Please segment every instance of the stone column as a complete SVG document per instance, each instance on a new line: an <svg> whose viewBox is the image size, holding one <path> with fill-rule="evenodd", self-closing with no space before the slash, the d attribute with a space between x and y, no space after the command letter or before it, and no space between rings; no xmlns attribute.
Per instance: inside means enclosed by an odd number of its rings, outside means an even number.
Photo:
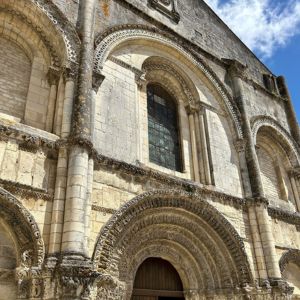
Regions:
<svg viewBox="0 0 300 300"><path fill-rule="evenodd" d="M242 125L245 142L245 154L251 187L252 197L248 201L248 206L250 207L254 206L254 210L249 208L249 217L253 218L255 211L257 227L250 222L254 245L260 244L255 234L258 229L259 233L265 261L267 269L268 278L260 278L261 281L268 279L272 282L274 282L281 278L281 275L275 249L275 243L272 234L270 221L267 210L268 202L265 198L260 173L260 169L258 159L256 154L250 122L247 112L245 91L244 91L242 78L246 69L246 67L238 62L233 60L224 60L229 66L228 71L232 82L235 99L241 113ZM264 276L263 268L259 272L259 276ZM256 257L257 264L260 258Z"/></svg>
<svg viewBox="0 0 300 300"><path fill-rule="evenodd" d="M209 155L209 144L207 130L206 113L206 109L202 107L198 110L198 114L196 115L196 119L199 124L200 133L199 138L200 136L200 149L201 155L203 162L203 171L205 176L203 184L211 185L215 183L214 182L212 175L211 168L211 163Z"/></svg>
<svg viewBox="0 0 300 300"><path fill-rule="evenodd" d="M300 167L296 168L295 168L290 171L290 178L292 187L294 194L295 202L297 209L298 212L300 212Z"/></svg>
<svg viewBox="0 0 300 300"><path fill-rule="evenodd" d="M88 251L86 243L87 205L87 198L89 155L92 148L91 133L92 87L93 64L94 48L94 38L95 0L81 0L79 4L79 14L78 30L82 45L80 56L80 63L78 71L78 88L77 95L75 99L72 122L72 128L71 137L72 145L70 149L68 168L68 172L67 189L65 207L62 247L62 251L65 256L64 265L68 257L78 258L78 262L88 256Z"/></svg>
<svg viewBox="0 0 300 300"><path fill-rule="evenodd" d="M197 112L196 108L191 105L190 104L187 108L188 117L189 121L190 136L191 142L191 148L193 165L194 175L194 179L195 181L200 183L199 163L198 155L197 142L195 124L195 116L197 113Z"/></svg>
<svg viewBox="0 0 300 300"><path fill-rule="evenodd" d="M93 178L94 164L94 160L91 156L89 159L88 166L87 189L87 199L85 219L85 240L86 248L89 249L90 226L90 217L92 205L92 198ZM92 84L91 99L91 119L90 117L91 122L90 126L91 136L92 142L94 139L95 116L95 104L98 91L102 83L105 78L102 74L95 72L93 72Z"/></svg>
<svg viewBox="0 0 300 300"><path fill-rule="evenodd" d="M280 93L286 100L286 102L285 109L291 133L296 142L297 142L298 146L300 146L300 131L299 126L294 108L292 102L288 88L284 77L280 75L277 79L277 85L279 89Z"/></svg>
<svg viewBox="0 0 300 300"><path fill-rule="evenodd" d="M58 83L60 75L60 70L54 67L50 67L48 73L48 82L50 86L50 90L48 102L47 112L45 130L49 132L53 132L53 128L55 109L56 105L57 93Z"/></svg>
<svg viewBox="0 0 300 300"><path fill-rule="evenodd" d="M50 256L60 253L61 249L64 214L65 199L66 195L67 181L68 159L68 148L66 144L62 144L59 149L57 165L57 173L55 187L53 206L52 211L52 215L49 246L48 252ZM62 138L68 138L70 134L72 109L73 103L74 89L76 77L76 66L72 65L65 68L64 76L65 82L65 93L63 107L63 111Z"/></svg>

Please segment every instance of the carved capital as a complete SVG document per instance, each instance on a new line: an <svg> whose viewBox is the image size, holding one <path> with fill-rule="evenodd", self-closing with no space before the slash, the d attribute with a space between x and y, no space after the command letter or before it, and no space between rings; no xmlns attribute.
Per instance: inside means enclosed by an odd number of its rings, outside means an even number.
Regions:
<svg viewBox="0 0 300 300"><path fill-rule="evenodd" d="M145 77L146 76L145 73L141 72L140 73L136 73L135 76L135 80L137 85L140 89L144 86L146 85L147 81Z"/></svg>
<svg viewBox="0 0 300 300"><path fill-rule="evenodd" d="M264 206L266 209L269 205L269 201L264 197L255 197L251 198L247 198L246 204L248 205L246 206Z"/></svg>
<svg viewBox="0 0 300 300"><path fill-rule="evenodd" d="M238 153L243 152L245 151L246 147L246 140L244 139L240 139L236 140L234 145L236 150Z"/></svg>
<svg viewBox="0 0 300 300"><path fill-rule="evenodd" d="M195 113L199 113L201 109L200 105L199 105L195 103L191 103L189 104L185 107L188 115L195 114Z"/></svg>
<svg viewBox="0 0 300 300"><path fill-rule="evenodd" d="M102 74L96 71L93 71L92 82L92 87L95 92L96 93L97 93L105 78L106 77Z"/></svg>
<svg viewBox="0 0 300 300"><path fill-rule="evenodd" d="M76 77L77 77L78 65L76 63L69 61L68 61L64 68L64 73L63 73L65 81L75 81Z"/></svg>
<svg viewBox="0 0 300 300"><path fill-rule="evenodd" d="M60 69L53 66L50 66L48 72L47 76L48 82L50 86L53 85L57 85L61 74L61 70Z"/></svg>
<svg viewBox="0 0 300 300"><path fill-rule="evenodd" d="M222 61L226 63L228 66L227 70L231 77L237 77L241 78L244 77L245 71L247 70L247 66L243 65L243 64L236 60L228 59L222 59Z"/></svg>

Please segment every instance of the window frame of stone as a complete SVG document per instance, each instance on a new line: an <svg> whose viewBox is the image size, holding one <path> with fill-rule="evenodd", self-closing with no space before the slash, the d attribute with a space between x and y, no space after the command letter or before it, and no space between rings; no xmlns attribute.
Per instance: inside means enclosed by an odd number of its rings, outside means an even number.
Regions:
<svg viewBox="0 0 300 300"><path fill-rule="evenodd" d="M163 86L158 83L150 83L146 85L147 95L147 109L148 131L149 158L149 162L156 164L167 169L182 173L183 169L182 148L180 129L179 125L180 123L178 111L178 105L177 101L173 98ZM175 133L173 132L174 137L169 136L172 140L172 143L175 149L173 154L174 156L174 166L171 166L171 162L167 162L167 153L171 154L172 151L160 146L161 139L159 139L159 143L151 143L153 135L150 136L151 132L150 121L150 110L152 108L154 111L152 116L154 120L155 119L153 123L160 126L158 130L159 135L163 134L162 139L165 147L165 143L168 136L168 134L162 131L176 131ZM173 120L161 119L157 120L159 117L160 112L158 110L162 111L163 107L164 105L165 109L164 110L168 112L172 110L175 115ZM162 155L165 160L165 163L158 161L162 159L157 158L159 157L151 158L153 154L151 150L151 145L156 148L159 148L160 155ZM166 105L161 104L159 107L158 99L156 101L155 98L160 98L164 101ZM171 129L171 124L167 125L159 124L160 123L164 123L164 121L172 121L173 125ZM150 93L153 98L153 101L150 101ZM153 102L153 105L150 109L150 106L150 102Z"/></svg>

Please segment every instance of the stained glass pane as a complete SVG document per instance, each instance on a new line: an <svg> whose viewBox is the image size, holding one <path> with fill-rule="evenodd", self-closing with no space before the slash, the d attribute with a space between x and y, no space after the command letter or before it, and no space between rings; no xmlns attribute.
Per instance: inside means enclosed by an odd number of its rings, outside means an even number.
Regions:
<svg viewBox="0 0 300 300"><path fill-rule="evenodd" d="M149 152L150 161L166 168L178 171L181 171L180 147L178 133L177 109L176 104L170 95L162 88L158 85L149 85L147 89L148 119Z"/></svg>

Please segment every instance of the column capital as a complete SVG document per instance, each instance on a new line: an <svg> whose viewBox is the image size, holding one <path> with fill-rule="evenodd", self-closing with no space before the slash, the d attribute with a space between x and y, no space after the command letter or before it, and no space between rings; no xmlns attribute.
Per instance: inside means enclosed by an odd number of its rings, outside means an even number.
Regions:
<svg viewBox="0 0 300 300"><path fill-rule="evenodd" d="M77 77L78 69L78 65L76 63L69 61L68 61L64 67L63 76L64 74L64 80L67 81L75 81Z"/></svg>
<svg viewBox="0 0 300 300"><path fill-rule="evenodd" d="M240 153L240 152L244 152L246 148L246 143L247 143L245 139L237 139L234 144L236 151Z"/></svg>
<svg viewBox="0 0 300 300"><path fill-rule="evenodd" d="M185 106L188 116L189 115L193 114L198 113L200 112L202 108L200 104L198 103L189 103L189 104Z"/></svg>
<svg viewBox="0 0 300 300"><path fill-rule="evenodd" d="M246 198L246 202L247 206L264 206L266 209L269 205L269 202L267 198L263 197L248 197L250 198Z"/></svg>
<svg viewBox="0 0 300 300"><path fill-rule="evenodd" d="M135 79L137 86L141 89L145 84L146 86L147 81L145 77L147 75L143 72L138 72L136 73L135 74Z"/></svg>
<svg viewBox="0 0 300 300"><path fill-rule="evenodd" d="M92 89L97 93L105 78L105 76L103 74L96 71L93 71L92 82Z"/></svg>
<svg viewBox="0 0 300 300"><path fill-rule="evenodd" d="M61 74L61 69L58 68L53 66L50 66L48 71L47 76L48 82L50 86L55 85L57 85Z"/></svg>
<svg viewBox="0 0 300 300"><path fill-rule="evenodd" d="M240 78L244 76L245 72L247 69L248 68L247 65L244 65L238 61L233 59L227 59L223 58L222 61L227 64L227 69L229 74L233 77L240 77Z"/></svg>

